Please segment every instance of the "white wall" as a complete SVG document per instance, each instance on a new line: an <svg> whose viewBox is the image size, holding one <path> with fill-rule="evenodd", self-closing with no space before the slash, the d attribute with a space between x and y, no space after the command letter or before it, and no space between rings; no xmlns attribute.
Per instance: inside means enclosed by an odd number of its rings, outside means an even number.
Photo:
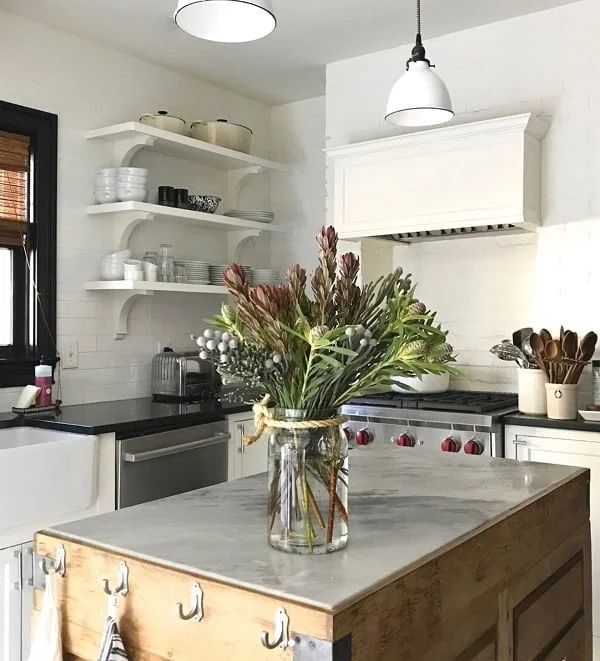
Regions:
<svg viewBox="0 0 600 661"><path fill-rule="evenodd" d="M600 44L595 33L600 22L600 4L595 0L583 0L578 3L433 39L424 39L428 54L451 92L458 122L531 111L552 122L543 144L543 227L538 238L484 238L396 248L395 262L407 265L421 284L420 293L451 331L451 338L461 354L460 364L467 376L467 387L516 388L516 372L493 359L486 350L523 324L556 328L562 323L579 331L600 330L600 310L588 302L600 286L600 261L594 258L600 235L600 222L593 218L600 213ZM388 92L403 69L412 45L408 45L332 64L327 67L326 128L328 147L396 134L400 131L383 121Z"/></svg>
<svg viewBox="0 0 600 661"><path fill-rule="evenodd" d="M289 236L271 238L272 264L284 273L291 264L298 263L309 271L316 267L317 252L315 236L325 222L325 153L325 96L273 107L271 115L271 159L290 164L291 173L276 173L271 176L271 204L278 223L283 223L293 231Z"/></svg>
<svg viewBox="0 0 600 661"><path fill-rule="evenodd" d="M234 93L190 79L5 12L0 12L3 39L0 44L0 99L55 113L59 115L58 291L58 344L60 349L69 340L79 341L79 369L62 371L62 400L68 404L136 397L149 395L150 361L159 343L193 348L188 336L202 327L202 319L218 310L219 297L159 294L135 304L130 318L130 333L124 341L115 341L110 295L83 291L83 281L98 278L98 263L103 254L115 248L108 221L85 217L85 206L92 203L92 185L95 168L110 164L109 150L83 139L87 129L138 118L141 114L164 108L188 120L224 117L254 128L253 153L268 155L271 110L264 105ZM225 235L173 225L145 223L136 229L130 244L137 254L156 248L160 242L172 243L177 256L221 262L226 259ZM197 165L141 153L133 163L152 168L151 184L167 183L188 186L191 190L223 192L224 177ZM268 204L268 175L261 180L256 176L242 194L243 205L255 207ZM17 398L15 388L0 390L0 410L8 410ZM264 241L258 240L255 253L264 256Z"/></svg>

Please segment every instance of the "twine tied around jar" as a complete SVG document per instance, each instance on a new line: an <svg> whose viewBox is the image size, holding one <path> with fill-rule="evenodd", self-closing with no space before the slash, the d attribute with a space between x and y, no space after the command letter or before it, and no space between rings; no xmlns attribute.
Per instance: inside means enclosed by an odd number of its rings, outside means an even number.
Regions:
<svg viewBox="0 0 600 661"><path fill-rule="evenodd" d="M274 417L271 410L268 406L270 399L270 395L266 394L262 401L253 404L254 422L255 429L253 433L243 437L244 445L248 446L257 441L266 430L275 428L304 430L336 427L347 421L347 417L343 415L339 415L334 417L321 420L309 420L293 421L279 420Z"/></svg>

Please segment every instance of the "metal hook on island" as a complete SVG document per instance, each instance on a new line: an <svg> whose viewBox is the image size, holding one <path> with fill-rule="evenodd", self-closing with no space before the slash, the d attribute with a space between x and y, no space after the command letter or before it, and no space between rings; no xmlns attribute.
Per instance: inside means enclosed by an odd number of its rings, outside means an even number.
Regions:
<svg viewBox="0 0 600 661"><path fill-rule="evenodd" d="M41 571L47 576L52 574L56 574L62 577L64 576L66 567L65 558L65 549L63 545L59 544L56 549L56 555L54 558L50 557L42 557L39 563Z"/></svg>
<svg viewBox="0 0 600 661"><path fill-rule="evenodd" d="M124 560L119 563L119 584L115 590L111 590L109 584L109 580L105 578L102 581L103 589L106 594L110 596L115 596L119 595L126 596L128 593L128 567Z"/></svg>
<svg viewBox="0 0 600 661"><path fill-rule="evenodd" d="M178 613L180 619L185 621L194 620L199 622L204 618L203 609L203 592L199 584L195 583L191 588L192 606L191 610L186 615L183 611L183 604L180 602L177 603Z"/></svg>
<svg viewBox="0 0 600 661"><path fill-rule="evenodd" d="M289 618L286 611L283 607L280 607L276 610L274 619L275 623L275 640L271 642L269 632L263 631L261 635L261 641L264 647L270 650L272 650L278 647L285 649L293 647L295 643L294 639L289 639Z"/></svg>

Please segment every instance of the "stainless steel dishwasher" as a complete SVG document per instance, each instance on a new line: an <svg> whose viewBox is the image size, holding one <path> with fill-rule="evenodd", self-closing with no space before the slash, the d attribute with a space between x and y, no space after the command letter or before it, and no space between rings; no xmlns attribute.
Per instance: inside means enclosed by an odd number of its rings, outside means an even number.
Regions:
<svg viewBox="0 0 600 661"><path fill-rule="evenodd" d="M230 437L227 421L223 420L197 426L178 429L148 435L124 438L117 441L117 491L116 496L118 509L174 495L226 481L228 474L228 444Z"/></svg>

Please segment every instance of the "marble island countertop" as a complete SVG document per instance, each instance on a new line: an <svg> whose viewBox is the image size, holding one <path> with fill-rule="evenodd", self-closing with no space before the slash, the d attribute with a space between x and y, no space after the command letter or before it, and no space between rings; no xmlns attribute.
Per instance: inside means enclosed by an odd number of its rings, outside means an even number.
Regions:
<svg viewBox="0 0 600 661"><path fill-rule="evenodd" d="M260 475L52 528L50 534L214 579L327 610L336 610L435 556L470 535L483 530L583 471L577 468L456 455L436 455L370 447L350 452L350 542L347 549L330 555L311 557L287 554L270 549L266 541L266 476Z"/></svg>

